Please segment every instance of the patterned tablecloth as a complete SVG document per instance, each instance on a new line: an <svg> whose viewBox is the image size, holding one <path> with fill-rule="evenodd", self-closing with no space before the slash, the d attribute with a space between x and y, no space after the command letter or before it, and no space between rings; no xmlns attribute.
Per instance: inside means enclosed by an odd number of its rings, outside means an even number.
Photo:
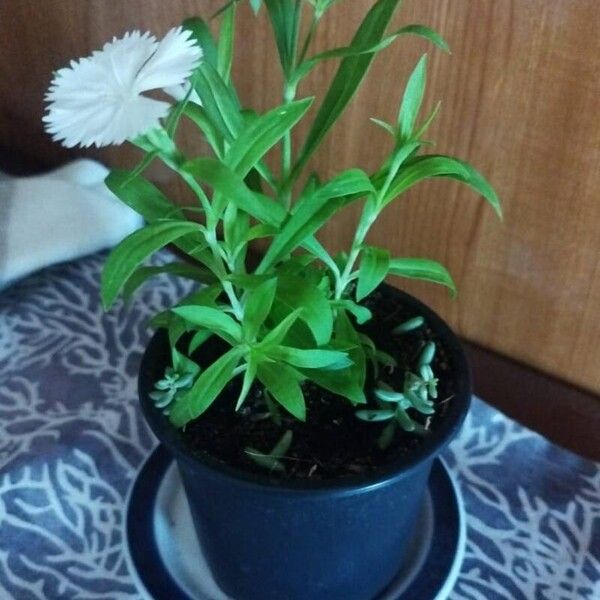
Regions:
<svg viewBox="0 0 600 600"><path fill-rule="evenodd" d="M45 270L0 292L0 599L38 600L71 599L133 600L139 598L123 554L122 528L125 500L138 468L155 443L139 414L136 397L136 372L141 353L149 336L144 324L149 315L186 291L186 284L163 278L145 287L137 301L104 314L99 304L98 285L104 254ZM600 599L600 466L557 447L476 399L461 435L444 455L463 494L467 516L467 552L452 598L473 600L564 599Z"/></svg>

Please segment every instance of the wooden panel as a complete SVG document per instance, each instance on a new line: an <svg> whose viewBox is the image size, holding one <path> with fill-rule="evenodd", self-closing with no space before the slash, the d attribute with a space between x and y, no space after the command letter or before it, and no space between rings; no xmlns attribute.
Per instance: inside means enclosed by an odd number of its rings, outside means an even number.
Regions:
<svg viewBox="0 0 600 600"><path fill-rule="evenodd" d="M463 336L591 390L600 390L600 282L598 230L600 226L600 121L597 116L600 93L600 11L596 0L407 0L399 21L427 23L443 33L453 49L452 57L431 50L428 106L442 99L442 112L430 135L439 142L435 151L455 154L471 161L491 179L504 200L506 217L503 225L467 190L446 181L423 184L389 207L372 234L372 242L391 245L396 254L430 256L446 263L459 283L459 300L449 301L443 291L422 285L405 285L444 315ZM185 16L211 13L219 2L194 0L3 0L0 4L0 53L4 58L0 85L0 144L54 164L72 155L47 140L40 125L41 99L52 70L72 57L86 54L111 36L132 28L149 28L159 34ZM354 163L372 169L385 152L386 137L368 121L368 116L393 119L403 82L426 45L418 40L404 40L385 51L371 71L369 80L312 164L324 177ZM234 75L245 104L262 110L277 102L279 80L264 17L256 29L248 9L241 10L238 59ZM368 2L363 0L342 1L325 22L316 41L317 48L346 43ZM357 212L349 210L324 231L322 238L331 249L348 246ZM316 72L300 92L323 91L336 66L332 63ZM110 164L135 161L134 150L112 149L91 153ZM184 191L166 170L154 167L151 175L184 202Z"/></svg>

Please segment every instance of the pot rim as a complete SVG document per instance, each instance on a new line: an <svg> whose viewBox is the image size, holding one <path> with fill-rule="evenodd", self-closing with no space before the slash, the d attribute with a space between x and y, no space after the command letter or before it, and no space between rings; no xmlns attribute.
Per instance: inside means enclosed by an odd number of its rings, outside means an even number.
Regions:
<svg viewBox="0 0 600 600"><path fill-rule="evenodd" d="M442 318L426 305L408 293L383 283L395 292L401 303L416 311L425 318L427 324L439 338L450 356L456 376L457 390L442 421L437 428L416 448L411 450L408 456L403 456L369 473L341 477L337 479L317 480L302 479L290 480L281 480L265 474L245 471L207 455L192 454L168 419L148 399L142 374L147 371L153 349L165 343L167 337L163 329L156 332L147 346L141 361L138 382L138 389L141 408L146 421L158 439L178 461L214 478L228 479L235 486L257 488L275 493L323 495L348 496L390 485L403 478L437 456L453 438L460 428L469 409L472 391L471 373L464 351L458 338Z"/></svg>

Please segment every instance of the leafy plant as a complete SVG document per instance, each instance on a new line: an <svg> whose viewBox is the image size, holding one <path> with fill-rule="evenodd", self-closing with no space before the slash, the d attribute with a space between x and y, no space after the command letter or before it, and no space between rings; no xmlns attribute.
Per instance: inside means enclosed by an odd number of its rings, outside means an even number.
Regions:
<svg viewBox="0 0 600 600"><path fill-rule="evenodd" d="M110 255L102 276L102 302L108 310L121 293L128 296L149 277L165 272L204 282L204 286L155 318L155 325L167 328L173 351L173 368L168 369L152 397L159 408L167 408L172 425L179 428L202 416L234 377L241 381L236 410L241 410L253 385L262 385L268 398L299 420L307 419L303 383L308 381L341 396L357 407L356 418L385 424L379 443L382 449L391 443L397 427L416 432L423 431L414 414L431 415L438 390L431 366L436 346L426 344L413 371L406 372L402 391L378 383L374 391L376 407L367 406L365 383L369 364L376 376L381 365L394 366L394 359L378 349L358 326L372 318L369 309L360 303L390 276L422 280L444 285L454 294L455 284L444 266L429 259L391 256L389 250L366 243L367 233L389 204L417 183L437 176L458 180L482 195L500 216L499 198L483 176L469 164L447 155L421 154L428 144L423 137L440 107L420 118L426 83L427 55L420 58L407 82L395 123L372 120L390 134L390 150L377 171L369 174L358 168L346 170L327 182L304 173L306 165L360 87L375 56L404 35L420 36L445 51L448 46L438 34L423 25L411 25L386 33L400 0L377 0L367 12L349 45L311 54L312 43L319 24L336 0L249 0L254 11L266 10L272 28L284 81L281 104L261 115L242 106L231 78L237 1L227 3L218 13L220 28L218 39L213 38L207 23L199 17L184 22L185 34L203 49L203 58L192 71L185 92L157 125L130 140L146 154L135 170L113 170L105 182L112 192L146 219L147 225L124 240ZM362 208L349 252L331 256L315 236L340 211L353 204ZM142 174L152 160L160 160L181 177L197 198L196 205L183 207L173 204ZM328 60L340 60L337 71L323 99L297 98L300 83L315 67ZM186 121L197 128L212 150L209 156L187 157L175 142L177 129ZM289 430L270 453L246 449L252 460L270 469L283 469L281 458L292 442ZM194 352L214 336L224 341L228 349L202 372L193 361ZM168 244L173 244L190 259L155 268L142 265L152 254ZM294 156L291 141L295 126L314 112L308 134ZM249 244L258 239L268 240L268 247L255 269L248 268ZM423 326L423 318L417 317L399 326L394 333L401 334ZM281 163L277 169L266 157L278 146Z"/></svg>

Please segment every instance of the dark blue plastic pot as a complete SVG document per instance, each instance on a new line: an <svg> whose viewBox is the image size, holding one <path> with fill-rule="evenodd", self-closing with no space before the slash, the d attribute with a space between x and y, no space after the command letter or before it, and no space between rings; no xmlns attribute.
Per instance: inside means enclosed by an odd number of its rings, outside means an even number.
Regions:
<svg viewBox="0 0 600 600"><path fill-rule="evenodd" d="M168 421L152 404L148 397L155 381L160 378L169 359L166 336L159 333L151 341L144 355L140 371L139 387L142 410L152 430L176 459L185 488L196 528L207 561L218 584L227 595L236 600L373 600L387 585L397 572L403 560L423 498L433 460L457 433L468 410L471 393L469 370L464 354L456 337L445 323L425 305L407 294L394 289L399 304L424 317L445 348L455 379L456 392L440 425L411 455L368 476L321 482L302 481L279 483L265 475L249 474L206 458L192 457Z"/></svg>

